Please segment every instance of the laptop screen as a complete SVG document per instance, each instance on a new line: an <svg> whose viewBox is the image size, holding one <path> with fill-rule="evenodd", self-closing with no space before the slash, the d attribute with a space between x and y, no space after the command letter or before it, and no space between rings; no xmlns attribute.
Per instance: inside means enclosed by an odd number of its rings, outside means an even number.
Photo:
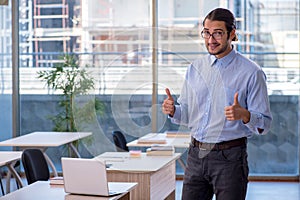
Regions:
<svg viewBox="0 0 300 200"><path fill-rule="evenodd" d="M64 180L64 184L65 192L69 193L78 194L94 195L109 196L109 191L108 187L106 169L105 162L100 160L93 159L79 158L72 158L62 157L62 167Z"/></svg>

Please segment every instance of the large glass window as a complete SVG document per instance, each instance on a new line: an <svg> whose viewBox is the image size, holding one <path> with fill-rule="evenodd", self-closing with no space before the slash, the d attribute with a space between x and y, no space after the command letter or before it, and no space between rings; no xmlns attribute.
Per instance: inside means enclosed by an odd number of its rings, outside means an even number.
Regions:
<svg viewBox="0 0 300 200"><path fill-rule="evenodd" d="M12 31L11 24L12 17L11 12L11 7L7 5L0 5L0 46L0 104L2 105L0 109L1 114L0 117L0 122L1 130L0 139L1 141L12 137L12 81L13 77L12 72L12 39L11 35ZM1 147L0 149L10 149L12 148L7 148Z"/></svg>

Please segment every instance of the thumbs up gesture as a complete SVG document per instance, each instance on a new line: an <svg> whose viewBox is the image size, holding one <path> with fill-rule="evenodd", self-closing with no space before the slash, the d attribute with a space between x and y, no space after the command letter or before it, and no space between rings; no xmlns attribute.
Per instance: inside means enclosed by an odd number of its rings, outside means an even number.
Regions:
<svg viewBox="0 0 300 200"><path fill-rule="evenodd" d="M227 120L232 121L237 120L241 120L245 123L248 123L250 119L250 112L244 108L240 106L238 99L238 93L236 92L234 96L234 101L232 105L230 106L226 106L224 110L225 110L225 116Z"/></svg>
<svg viewBox="0 0 300 200"><path fill-rule="evenodd" d="M165 114L167 114L171 116L172 118L175 112L174 100L168 88L166 88L165 91L166 91L167 97L164 101L162 105L162 112Z"/></svg>

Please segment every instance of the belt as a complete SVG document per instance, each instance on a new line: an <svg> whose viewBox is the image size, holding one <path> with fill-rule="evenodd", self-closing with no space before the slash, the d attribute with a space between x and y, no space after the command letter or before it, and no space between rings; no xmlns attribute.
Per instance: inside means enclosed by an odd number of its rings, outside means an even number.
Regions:
<svg viewBox="0 0 300 200"><path fill-rule="evenodd" d="M196 146L199 147L200 150L209 150L213 151L222 150L231 149L229 148L240 146L246 146L247 140L247 138L245 137L241 138L228 141L226 141L218 143L208 143L200 142L193 138L191 142L194 147Z"/></svg>

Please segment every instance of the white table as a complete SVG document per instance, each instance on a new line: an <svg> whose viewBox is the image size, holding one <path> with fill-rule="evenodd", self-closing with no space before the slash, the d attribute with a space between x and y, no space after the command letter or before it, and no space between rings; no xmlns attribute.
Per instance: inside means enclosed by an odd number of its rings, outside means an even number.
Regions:
<svg viewBox="0 0 300 200"><path fill-rule="evenodd" d="M57 170L56 169L53 163L46 153L44 152L50 147L56 147L67 144L70 148L75 153L77 157L80 157L80 155L76 148L74 146L72 142L73 142L91 135L93 134L90 132L34 132L28 134L17 137L0 142L0 146L4 146L19 147L22 149L31 148L38 148L42 150L47 161L47 162L50 166L54 175L54 176L58 176Z"/></svg>
<svg viewBox="0 0 300 200"><path fill-rule="evenodd" d="M130 157L129 152L106 152L94 158L106 161L106 163L111 165L107 170L108 181L119 182L137 182L138 186L131 192L131 200L141 199L145 200L168 199L175 199L176 177L176 160L180 157L181 153L176 153L171 156L147 156L146 153L142 153L140 158Z"/></svg>
<svg viewBox="0 0 300 200"><path fill-rule="evenodd" d="M140 138L152 138L154 141L156 137L158 140L165 139L166 143L164 144L158 144L161 145L174 146L174 148L182 148L187 149L189 146L191 141L191 137L189 136L169 137L168 138L166 133L150 133ZM127 146L130 147L151 147L152 144L150 143L138 143L138 139L128 143L127 142ZM185 165L184 161L180 158L179 157L178 161L182 168L185 169Z"/></svg>
<svg viewBox="0 0 300 200"><path fill-rule="evenodd" d="M21 179L19 175L14 168L15 163L19 160L20 160L22 153L21 151L0 151L0 167L5 166L8 168L9 172L7 175L6 184L6 193L9 193L10 191L10 178L11 174L14 176L20 187L23 187L23 184Z"/></svg>
<svg viewBox="0 0 300 200"><path fill-rule="evenodd" d="M10 193L0 198L2 200L111 200L122 199L126 200L130 198L130 191L134 188L135 188L137 184L135 183L119 183L124 185L124 184L128 186L128 192L123 193L119 195L109 197L97 196L80 195L76 195L65 193L63 185L50 185L49 181L38 181L31 184L20 189Z"/></svg>

